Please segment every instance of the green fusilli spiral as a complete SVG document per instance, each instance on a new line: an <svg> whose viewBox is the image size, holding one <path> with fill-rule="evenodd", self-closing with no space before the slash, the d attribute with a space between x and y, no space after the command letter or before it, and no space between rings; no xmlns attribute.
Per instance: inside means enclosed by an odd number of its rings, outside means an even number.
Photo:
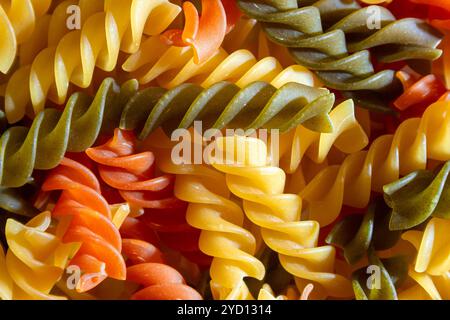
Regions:
<svg viewBox="0 0 450 320"><path fill-rule="evenodd" d="M14 126L3 133L0 139L0 187L20 187L28 181L34 169L48 170L57 166L66 152L81 152L92 146L102 132L111 134L113 129L119 127L126 130L136 130L139 134L140 139L144 139L157 128L161 126L169 132L177 128L189 128L195 120L203 120L203 129L213 128L278 129L283 132L301 124L312 130L323 132L330 132L334 129L329 114L334 104L334 95L327 90L310 87L296 83L287 83L278 89L265 82L255 82L241 88L230 82L220 82L206 88L193 84L183 84L169 90L158 87L151 87L138 91L139 86L137 80L131 80L120 86L111 78L105 78L94 98L82 93L73 94L62 111L50 108L44 110L37 115L30 127Z"/></svg>
<svg viewBox="0 0 450 320"><path fill-rule="evenodd" d="M390 230L404 230L412 228L424 222L431 216L447 219L450 219L450 181L449 177L450 171L450 162L446 162L444 165L440 166L434 170L422 170L416 171L398 180L383 187L384 195L386 203L392 208L392 213L389 225Z"/></svg>
<svg viewBox="0 0 450 320"><path fill-rule="evenodd" d="M392 69L376 72L372 63L369 49L378 62L387 63L406 60L429 61L439 58L442 52L436 48L443 37L439 32L422 20L411 18L397 20L388 9L380 6L361 7L356 0L286 0L282 1L268 0L259 1L253 0L237 0L241 10L250 17L260 21L268 37L276 43L290 48L291 53L296 62L315 71L317 75L328 87L344 91L344 95L354 98L368 108L380 109L383 103L372 93L379 92L395 94L399 84Z"/></svg>

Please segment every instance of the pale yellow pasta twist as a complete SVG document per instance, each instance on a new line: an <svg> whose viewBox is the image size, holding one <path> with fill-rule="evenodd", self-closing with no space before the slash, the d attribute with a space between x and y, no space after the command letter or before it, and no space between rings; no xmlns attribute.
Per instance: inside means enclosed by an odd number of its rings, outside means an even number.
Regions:
<svg viewBox="0 0 450 320"><path fill-rule="evenodd" d="M67 33L55 45L49 40L49 46L40 52L30 65L23 66L16 71L8 82L5 95L5 110L9 122L13 123L22 119L28 106L32 106L33 112L37 113L43 109L47 98L58 104L63 104L68 94L70 82L81 88L87 88L91 83L96 66L105 71L112 71L116 66L120 50L130 54L137 51L140 45L143 34L153 35L163 32L181 10L179 6L173 4L166 0L143 1L137 0L94 0L92 4L88 6L88 13L81 13L86 17L82 22L81 30L74 30Z"/></svg>
<svg viewBox="0 0 450 320"><path fill-rule="evenodd" d="M362 150L368 143L368 138L364 130L357 120L355 116L354 104L352 100L347 100L334 108L330 113L330 117L334 129L332 133L321 133L310 130L301 125L287 133L280 136L280 146L279 151L280 165L286 173L290 174L295 172L298 168L304 156L305 156L317 163L321 163L325 161L328 154L333 146L342 152L349 154Z"/></svg>
<svg viewBox="0 0 450 320"><path fill-rule="evenodd" d="M48 231L51 221L51 212L43 212L24 225L12 219L7 220L5 234L9 247L5 261L6 269L10 280L6 281L0 278L0 292L7 293L3 294L2 298L23 299L29 300L30 299L65 299L65 297L57 296L50 293L52 289L60 279L70 259L78 249L79 245L74 243L63 244L59 238ZM0 269L3 269L2 264L2 257L0 257Z"/></svg>
<svg viewBox="0 0 450 320"><path fill-rule="evenodd" d="M243 207L248 219L261 228L262 237L267 246L279 254L280 262L287 271L296 277L296 281L299 291L303 291L306 285L311 282L315 283L324 296L345 297L353 296L350 281L343 276L334 272L335 250L332 246L317 247L320 225L314 221L300 221L301 199L296 195L283 193L285 185L285 174L281 168L267 166L267 147L263 141L252 137L234 136L235 137L216 138L213 149L214 155L211 159L211 163L218 171L226 173L227 186L231 192L243 200Z"/></svg>
<svg viewBox="0 0 450 320"><path fill-rule="evenodd" d="M0 0L0 37L1 41L0 48L0 72L7 73L13 64L18 53L19 45L30 39L36 26L38 20L49 10L52 0Z"/></svg>
<svg viewBox="0 0 450 320"><path fill-rule="evenodd" d="M252 299L251 294L243 281L244 277L251 277L261 280L264 276L264 267L260 261L254 257L256 250L256 242L254 236L244 228L244 214L239 206L230 199L230 194L225 182L225 176L207 165L192 165L188 164L176 165L171 161L171 149L173 144L160 129L147 139L156 155L158 167L164 172L177 175L174 192L176 197L189 203L186 215L187 222L194 227L202 230L199 242L199 249L206 254L214 257L210 270L212 292L215 299Z"/></svg>
<svg viewBox="0 0 450 320"><path fill-rule="evenodd" d="M383 186L396 180L401 176L405 175L417 170L425 169L429 160L443 161L450 160L450 102L440 101L428 107L421 118L413 118L406 120L401 124L393 135L382 135L372 143L367 151L360 151L347 156L341 165L330 166L321 171L299 194L307 204L306 212L310 219L317 220L323 226L328 225L335 220L344 204L352 207L363 208L367 206L372 191L381 192Z"/></svg>
<svg viewBox="0 0 450 320"><path fill-rule="evenodd" d="M255 81L266 81L278 88L288 82L295 82L311 86L319 85L312 72L301 66L295 64L284 69L275 57L266 57L259 60L249 51L244 49L233 51L230 55L222 48L214 55L206 61L200 64L194 62L192 50L190 47L179 47L169 46L161 42L159 37L149 37L142 45L139 51L129 57L123 65L123 69L130 73L130 77L139 79L140 83L145 84L155 81L160 87L171 88L186 82L196 83L204 87L208 87L220 81L228 81L235 82L239 87L243 87Z"/></svg>
<svg viewBox="0 0 450 320"><path fill-rule="evenodd" d="M403 239L411 243L417 251L415 260L408 273L409 277L414 280L415 284L411 287L403 291L399 295L399 299L434 299L432 300L450 299L450 245L448 236L450 233L450 220L438 218L432 218L427 224L423 231L413 230L409 230L402 235Z"/></svg>

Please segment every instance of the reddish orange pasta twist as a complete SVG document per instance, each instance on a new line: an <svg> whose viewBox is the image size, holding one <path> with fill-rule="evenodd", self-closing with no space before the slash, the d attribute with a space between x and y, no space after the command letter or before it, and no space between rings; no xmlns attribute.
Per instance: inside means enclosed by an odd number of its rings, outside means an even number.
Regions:
<svg viewBox="0 0 450 320"><path fill-rule="evenodd" d="M105 183L114 188L118 189L122 197L130 204L145 209L145 213L139 218L157 232L162 242L169 247L182 253L190 260L202 266L209 266L211 258L203 254L198 247L200 231L190 226L186 221L186 215L187 203L174 197L173 190L174 177L170 175L155 176L155 158L152 152L136 153L135 142L136 138L132 132L116 129L113 138L103 145L86 150L87 155L98 164L99 172L101 177Z"/></svg>
<svg viewBox="0 0 450 320"><path fill-rule="evenodd" d="M133 294L131 299L136 300L202 300L201 296L197 291L185 284L183 277L178 271L164 263L162 253L154 246L147 242L135 239L123 239L123 253L127 258L127 262L131 265L127 269L127 280L137 283L144 287Z"/></svg>
<svg viewBox="0 0 450 320"><path fill-rule="evenodd" d="M126 265L121 253L122 246L121 237L118 230L111 220L111 213L109 205L101 195L98 180L91 171L79 163L65 157L59 166L51 171L42 186L43 192L63 191L52 211L52 215L60 220L58 227L62 235L63 242L76 242L81 243L80 248L69 264L78 266L82 274L76 286L77 292L85 292L95 287L108 277L124 281L126 277Z"/></svg>

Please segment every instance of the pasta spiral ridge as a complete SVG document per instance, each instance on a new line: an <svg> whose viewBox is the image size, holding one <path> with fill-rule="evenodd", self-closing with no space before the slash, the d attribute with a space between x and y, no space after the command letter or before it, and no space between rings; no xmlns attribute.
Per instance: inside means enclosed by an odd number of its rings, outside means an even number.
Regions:
<svg viewBox="0 0 450 320"><path fill-rule="evenodd" d="M204 87L208 87L220 81L228 81L233 82L241 88L255 81L266 81L278 88L288 81L313 86L316 81L312 72L299 65L292 65L284 69L276 57L268 56L258 59L249 51L244 49L234 50L229 54L222 48L206 61L200 64L195 64L190 49L164 45L157 37L151 37L143 43L139 51L128 58L123 65L123 69L133 77L138 79L141 84L156 82L160 86L167 88L172 88L187 82L195 83Z"/></svg>
<svg viewBox="0 0 450 320"><path fill-rule="evenodd" d="M411 118L404 121L397 129L394 134L383 135L374 140L367 151L362 151L348 155L341 165L333 165L322 170L300 193L301 198L306 201L309 218L316 220L323 226L327 225L335 220L344 204L352 207L365 208L369 202L371 190L382 193L384 185L399 179L400 175L405 175L417 170L425 169L429 160L446 161L450 159L450 133L449 129L450 113L450 104L445 101L438 101L428 107L421 118Z"/></svg>
<svg viewBox="0 0 450 320"><path fill-rule="evenodd" d="M113 137L103 145L87 149L86 154L97 163L100 175L103 181L110 186L118 190L124 200L135 207L144 209L144 214L138 218L148 224L152 229L156 230L163 243L175 250L182 252L189 259L203 266L209 266L210 260L199 251L198 242L200 232L189 225L185 219L187 204L173 196L174 177L166 174L158 176L155 172L155 155L149 151L138 153L136 149L136 139L133 133L115 128Z"/></svg>
<svg viewBox="0 0 450 320"><path fill-rule="evenodd" d="M250 129L266 128L271 129L278 129L282 132L287 131L301 124L310 129L330 133L333 129L328 114L334 103L334 95L325 89L315 88L292 82L286 83L278 89L266 82L254 82L241 89L233 83L223 81L212 85L206 89L198 85L186 83L169 90L151 87L140 91L135 94L123 110L120 127L127 130L138 130L140 139L144 139L157 128L162 126L164 130L171 133L177 128L189 129L197 121L202 120L202 127L221 129L226 127Z"/></svg>
<svg viewBox="0 0 450 320"><path fill-rule="evenodd" d="M334 273L335 249L331 246L325 246L317 247L320 225L314 221L299 221L301 209L301 198L293 194L284 194L285 180L285 174L281 168L267 166L267 148L264 142L258 139L240 136L216 138L214 148L215 154L210 161L217 170L226 174L227 185L231 192L243 200L243 207L248 219L261 228L262 238L269 248L279 253L279 258L282 265L287 271L296 277L296 281L300 293L310 281L325 291L325 296L345 297L352 296L350 281L341 275ZM221 157L223 153L232 155L225 161ZM238 159L241 151L243 162Z"/></svg>
<svg viewBox="0 0 450 320"><path fill-rule="evenodd" d="M280 148L279 152L280 160L280 165L286 173L290 174L295 172L299 167L304 156L306 156L317 163L323 163L327 156L333 146L344 153L349 154L362 150L368 143L368 139L367 135L355 116L355 108L352 100L347 100L334 108L329 114L334 131L326 134L310 130L301 125L287 133L280 136Z"/></svg>
<svg viewBox="0 0 450 320"><path fill-rule="evenodd" d="M391 230L403 230L412 228L424 222L431 216L447 219L450 219L450 213L448 212L449 194L448 176L450 172L450 162L446 162L445 164L437 168L433 171L429 170L422 170L416 171L394 182L383 187L386 202L392 209L392 215L389 226Z"/></svg>
<svg viewBox="0 0 450 320"><path fill-rule="evenodd" d="M127 261L129 265L127 268L127 280L137 283L144 287L133 294L131 299L136 300L202 300L201 295L194 289L186 285L182 275L176 270L165 263L161 252L153 245L145 241L134 239L123 239L123 254L127 256Z"/></svg>
<svg viewBox="0 0 450 320"><path fill-rule="evenodd" d="M16 122L23 118L27 107L31 104L34 115L43 110L47 98L58 104L63 104L66 99L71 82L80 88L87 88L91 83L96 66L104 71L112 71L116 66L120 50L129 53L133 53L139 48L143 34L158 34L165 30L182 9L178 6L173 4L166 0L147 1L133 0L103 0L103 10L90 12L88 17L83 23L80 30L75 30L65 34L56 45L47 47L36 56L31 65L24 66L17 70L8 82L5 97L5 109L9 123Z"/></svg>
<svg viewBox="0 0 450 320"><path fill-rule="evenodd" d="M254 235L244 227L244 214L240 206L230 199L230 194L225 181L225 176L205 164L200 165L186 164L174 164L171 157L171 151L174 144L161 130L157 130L153 135L148 138L148 142L155 152L158 166L165 173L176 174L175 195L180 199L189 203L186 215L188 223L201 231L199 246L202 251L213 258L210 270L212 295L216 299L252 299L251 293L243 280L246 276L261 280L264 276L264 265L254 256L256 252L256 241Z"/></svg>
<svg viewBox="0 0 450 320"><path fill-rule="evenodd" d="M369 248L376 250L386 250L394 246L400 238L400 232L396 231L389 231L389 225L390 211L386 204L381 200L376 200L371 203L364 215L359 214L349 215L335 225L332 230L328 235L326 239L327 243L343 249L345 258L349 264L355 264L363 258L369 250Z"/></svg>
<svg viewBox="0 0 450 320"><path fill-rule="evenodd" d="M63 111L55 109L47 109L38 114L29 128L22 126L13 126L3 133L0 139L0 185L6 187L19 187L25 184L30 178L34 169L42 169L46 170L54 168L60 163L66 152L81 152L93 145L101 131L109 126L116 127L119 121L122 106L127 100L128 89L125 84L120 91L113 79L105 79L93 99L84 93L76 93L72 95Z"/></svg>
<svg viewBox="0 0 450 320"><path fill-rule="evenodd" d="M356 1L329 0L313 1L288 1L278 2L270 0L263 1L239 0L238 5L245 14L263 23L263 27L269 38L279 44L289 47L296 62L315 71L318 77L329 87L345 91L374 91L393 92L398 86L393 69L376 72L370 58L369 48L379 62L393 62L413 59L418 60L435 60L441 55L441 51L436 49L442 37L439 32L425 22L414 18L397 20L387 8L376 6L362 8ZM368 26L375 7L380 17L380 28Z"/></svg>
<svg viewBox="0 0 450 320"><path fill-rule="evenodd" d="M59 166L51 171L42 186L43 193L54 191L63 191L52 211L52 215L59 219L63 243L76 242L81 244L80 248L76 254L70 261L70 265L78 266L83 273L76 285L77 292L85 292L95 287L108 277L124 281L126 277L126 268L124 260L121 254L122 240L119 231L112 221L111 210L105 199L101 196L99 182L93 173L81 164L65 157Z"/></svg>
<svg viewBox="0 0 450 320"><path fill-rule="evenodd" d="M408 272L409 277L414 281L414 285L406 289L399 294L399 298L408 300L415 299L427 300L431 299L436 300L449 299L450 277L450 249L447 236L450 229L450 220L438 218L431 218L427 223L423 231L417 230L409 230L402 234L402 238L412 244L417 251L415 259Z"/></svg>
<svg viewBox="0 0 450 320"><path fill-rule="evenodd" d="M13 219L8 219L5 230L5 235L8 242L9 248L6 255L5 264L5 270L1 273L0 280L0 297L4 299L30 299L35 300L52 299L66 299L62 296L57 296L50 293L52 289L61 277L70 259L79 247L74 243L65 244L55 235L48 231L51 221L51 214L47 211L38 215L25 224L20 223Z"/></svg>
<svg viewBox="0 0 450 320"><path fill-rule="evenodd" d="M19 45L28 39L32 34L36 24L36 20L46 14L50 7L52 0L23 0L19 1L9 1L9 6L4 1L0 6L0 37L2 40L2 45L0 48L0 72L5 74L9 71L13 64L17 55Z"/></svg>

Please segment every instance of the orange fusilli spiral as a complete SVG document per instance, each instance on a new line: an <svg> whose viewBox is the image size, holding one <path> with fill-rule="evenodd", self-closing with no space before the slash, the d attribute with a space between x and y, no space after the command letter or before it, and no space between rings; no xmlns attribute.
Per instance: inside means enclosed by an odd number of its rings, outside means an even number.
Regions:
<svg viewBox="0 0 450 320"><path fill-rule="evenodd" d="M58 228L64 242L74 242L81 243L81 247L71 261L70 265L78 266L82 274L76 286L77 292L84 292L92 289L108 277L125 281L126 275L126 268L124 260L121 254L122 243L118 228L112 223L110 207L101 194L98 180L90 170L79 163L69 159L64 158L60 165L51 171L42 186L43 192L58 191L62 192L51 214L60 221Z"/></svg>

